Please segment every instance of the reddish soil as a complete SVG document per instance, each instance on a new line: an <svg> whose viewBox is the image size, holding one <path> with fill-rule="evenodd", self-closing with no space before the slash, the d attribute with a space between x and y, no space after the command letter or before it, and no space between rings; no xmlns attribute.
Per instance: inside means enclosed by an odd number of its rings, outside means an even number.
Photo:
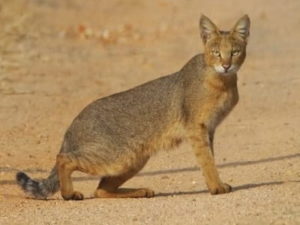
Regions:
<svg viewBox="0 0 300 225"><path fill-rule="evenodd" d="M190 1L148 0L91 0L87 1L73 0L0 0L0 37L0 224L165 224L212 224L216 225L251 224L295 225L300 223L300 76L299 55L300 25L300 5L298 0L277 1L267 0ZM15 184L14 178L17 171L25 171L34 178L46 177L54 164L65 130L81 109L93 100L131 87L178 70L194 55L203 50L197 23L201 13L205 14L221 27L228 30L244 12L250 15L252 23L247 59L239 73L240 102L219 128L216 135L216 160L222 179L234 187L232 193L214 196L208 193L203 177L189 146L184 144L177 150L157 154L138 175L124 185L130 187L148 187L156 191L157 196L151 199L94 199L90 198L100 179L79 173L74 174L74 185L89 198L80 202L63 201L59 192L47 201L28 199Z"/></svg>

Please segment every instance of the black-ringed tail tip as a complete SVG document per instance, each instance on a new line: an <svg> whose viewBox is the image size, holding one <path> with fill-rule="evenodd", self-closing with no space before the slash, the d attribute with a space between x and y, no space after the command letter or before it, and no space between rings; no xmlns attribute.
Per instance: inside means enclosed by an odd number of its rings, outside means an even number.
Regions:
<svg viewBox="0 0 300 225"><path fill-rule="evenodd" d="M41 199L45 199L49 196L53 195L59 189L59 185L57 177L52 174L46 179L37 180L31 179L28 175L23 172L18 172L16 175L16 181L17 183L25 193L28 196L32 198Z"/></svg>
<svg viewBox="0 0 300 225"><path fill-rule="evenodd" d="M25 185L28 181L30 179L26 174L22 172L18 172L16 175L16 179L19 186L24 187L25 187Z"/></svg>

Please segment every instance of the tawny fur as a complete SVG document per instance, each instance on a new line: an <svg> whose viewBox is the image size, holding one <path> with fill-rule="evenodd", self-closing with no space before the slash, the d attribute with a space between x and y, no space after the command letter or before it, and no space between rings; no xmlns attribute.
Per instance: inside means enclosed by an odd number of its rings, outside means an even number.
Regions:
<svg viewBox="0 0 300 225"><path fill-rule="evenodd" d="M25 174L21 172L17 174L17 181L26 193L35 198L46 198L59 190L59 186L63 199L81 200L84 196L79 192L73 190L71 175L73 171L77 170L102 177L95 194L96 197L151 197L155 195L151 189L124 189L118 188L143 168L150 156L160 150L173 148L177 146L184 140L189 141L194 150L209 190L213 194L228 193L232 188L220 180L214 161L213 152L214 133L216 128L238 102L237 77L236 73L244 61L246 54L246 48L250 24L249 18L245 14L230 31L220 31L207 17L202 16L200 20L200 27L201 35L205 48L204 54L195 55L179 72L159 78L126 91L109 96L95 101L86 107L74 120L66 132L62 146L51 174L47 179L36 181L31 179Z"/></svg>

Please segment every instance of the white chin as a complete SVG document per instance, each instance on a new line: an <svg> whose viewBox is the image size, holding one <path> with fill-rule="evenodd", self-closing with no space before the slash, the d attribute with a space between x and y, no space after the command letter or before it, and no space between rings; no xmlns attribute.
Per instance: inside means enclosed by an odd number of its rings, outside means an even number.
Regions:
<svg viewBox="0 0 300 225"><path fill-rule="evenodd" d="M236 67L232 65L226 72L225 69L220 65L217 66L214 66L215 71L220 74L223 75L229 75L236 72Z"/></svg>

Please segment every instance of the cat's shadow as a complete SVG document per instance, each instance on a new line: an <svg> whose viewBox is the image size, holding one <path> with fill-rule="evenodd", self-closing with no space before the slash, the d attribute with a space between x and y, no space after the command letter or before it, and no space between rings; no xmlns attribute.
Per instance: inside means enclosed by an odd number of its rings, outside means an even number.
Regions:
<svg viewBox="0 0 300 225"><path fill-rule="evenodd" d="M233 187L232 193L233 192L234 192L242 190L247 190L249 189L256 188L264 186L272 186L281 185L287 183L300 183L300 180L296 180L294 181L276 181L259 183L249 184L245 184ZM208 193L208 190L201 190L199 191L189 191L171 192L159 193L154 196L157 197L161 197L172 196L189 195L193 195L197 194Z"/></svg>

